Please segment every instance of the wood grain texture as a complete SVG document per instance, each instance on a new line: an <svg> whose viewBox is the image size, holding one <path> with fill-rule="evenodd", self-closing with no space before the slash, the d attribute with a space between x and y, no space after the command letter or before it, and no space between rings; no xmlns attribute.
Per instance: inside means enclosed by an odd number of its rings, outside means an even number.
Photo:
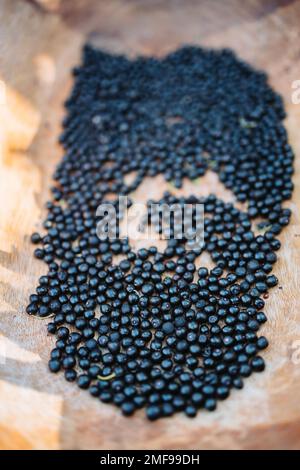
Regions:
<svg viewBox="0 0 300 470"><path fill-rule="evenodd" d="M299 217L300 195L300 105L291 104L292 82L300 78L300 1L253 0L199 1L154 0L66 1L51 2L50 12L44 0L41 8L36 6L39 1L2 0L0 7L0 85L6 89L6 98L0 100L0 222L0 286L1 306L0 329L0 448L37 449L136 449L300 449L300 310L299 300L300 232ZM264 354L267 364L266 372L247 379L244 391L237 391L213 413L201 412L192 420L180 415L153 423L148 422L141 411L131 418L124 418L116 408L102 404L75 386L67 383L61 375L54 376L47 371L48 356L55 339L46 334L46 323L27 316L25 311L28 295L34 290L38 278L45 270L44 264L33 259L29 236L40 225L53 171L63 152L56 142L64 112L62 104L71 87L70 68L79 61L81 45L87 38L102 48L129 54L164 54L183 44L193 43L211 47L231 47L244 59L269 73L271 83L284 97L288 116L286 123L296 158L295 190L292 203L293 217L290 226L281 234L282 248L274 271L281 283L270 292L265 311L270 321L262 329L270 341L270 346ZM216 190L220 196L225 192L214 175L208 175L197 184L186 182L182 192L206 193ZM163 186L148 179L140 190L140 195L160 192Z"/></svg>

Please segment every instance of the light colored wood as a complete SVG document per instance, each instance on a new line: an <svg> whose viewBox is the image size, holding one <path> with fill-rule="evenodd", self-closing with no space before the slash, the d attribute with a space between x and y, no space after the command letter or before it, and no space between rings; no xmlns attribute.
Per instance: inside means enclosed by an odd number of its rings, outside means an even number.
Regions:
<svg viewBox="0 0 300 470"><path fill-rule="evenodd" d="M0 292L1 298L0 339L0 448L11 449L71 449L207 449L300 448L300 347L299 260L300 235L299 216L300 106L291 102L292 82L300 78L300 1L229 1L147 1L127 0L54 2L53 12L47 12L47 0L41 8L24 0L2 0L0 7L0 77L7 91L7 102L0 101L1 148L0 169L1 224L0 229ZM100 47L129 54L164 54L185 43L194 43L214 47L231 47L244 59L268 72L273 86L284 96L288 116L286 123L296 158L295 190L292 203L293 220L281 237L283 246L275 270L281 284L271 291L265 311L270 321L262 329L270 341L270 346L264 354L267 364L266 372L249 378L243 391L237 391L213 413L201 412L192 420L180 415L153 423L148 422L141 411L131 418L124 418L116 408L102 404L74 385L67 383L61 375L54 376L47 371L47 360L55 338L46 335L46 323L27 316L25 311L28 295L34 290L38 278L45 270L43 264L33 259L29 236L40 224L53 170L63 153L56 142L64 112L62 105L71 87L70 68L79 61L80 47L87 36ZM183 193L217 191L221 195L225 194L213 175L208 175L197 185L186 182ZM159 187L149 180L140 191L144 194Z"/></svg>

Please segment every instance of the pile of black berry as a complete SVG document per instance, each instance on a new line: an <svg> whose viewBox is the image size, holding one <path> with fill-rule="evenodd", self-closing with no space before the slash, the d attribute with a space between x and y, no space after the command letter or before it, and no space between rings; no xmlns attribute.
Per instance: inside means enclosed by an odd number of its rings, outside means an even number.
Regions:
<svg viewBox="0 0 300 470"><path fill-rule="evenodd" d="M227 398L231 390L243 388L243 378L266 367L259 352L268 346L267 338L258 335L259 328L267 319L262 310L268 289L278 283L271 271L281 244L276 237L290 220L290 210L283 208L283 202L292 196L293 156L282 121L285 116L282 100L268 85L265 74L254 70L227 50L215 51L186 46L162 59L146 58L129 59L123 56L113 56L86 45L82 65L74 70L75 85L66 105L68 111L60 141L66 152L54 175L53 200L47 203L48 214L44 224L45 234L32 234L32 242L40 245L34 255L48 264L48 273L40 278L36 293L30 296L27 313L41 317L52 317L47 330L58 338L48 366L52 372L64 371L65 377L104 402L118 405L126 416L145 406L149 420L171 415L180 410L193 417L201 407L214 411L218 401ZM169 238L165 251L159 252L156 247L134 251L128 239L99 239L96 232L97 224L96 208L109 197L128 194L136 189L145 177L161 174L179 188L184 178L195 179L203 176L208 169L217 172L220 180L248 210L244 212L212 195L202 199L192 196L186 199L166 193L160 203L203 203L205 207L204 231L205 245L188 251L185 239ZM216 266L211 270L195 267L196 258L206 249ZM135 171L135 180L127 185L125 175ZM258 220L260 233L253 232ZM116 255L122 255L122 261L116 262Z"/></svg>

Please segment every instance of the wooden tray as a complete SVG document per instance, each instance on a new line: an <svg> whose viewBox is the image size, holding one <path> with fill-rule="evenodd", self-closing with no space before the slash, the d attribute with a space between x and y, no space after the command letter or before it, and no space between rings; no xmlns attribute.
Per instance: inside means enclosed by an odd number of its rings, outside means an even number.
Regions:
<svg viewBox="0 0 300 470"><path fill-rule="evenodd" d="M0 354L0 447L6 449L89 449L262 449L300 449L300 356L299 253L300 239L299 212L300 104L291 104L292 82L300 78L300 1L208 1L148 1L144 0L72 1L46 0L42 1L2 0L0 7L1 20L0 33L0 166L1 219L0 234L0 279L1 283ZM129 54L164 54L185 43L194 43L214 47L231 47L244 59L268 72L272 84L284 97L288 114L286 122L296 157L295 192L291 204L294 219L281 236L283 245L275 271L281 283L271 291L265 311L269 319L262 332L270 339L270 346L264 354L267 364L266 372L247 379L244 391L237 391L213 413L200 412L194 420L181 415L152 423L148 422L141 411L131 418L124 418L116 408L102 404L74 385L67 384L62 375L54 376L47 371L48 356L55 339L46 335L46 323L27 316L25 312L28 296L34 290L38 277L46 271L44 265L33 258L29 236L40 224L53 170L62 155L62 149L56 144L64 111L62 104L71 87L70 68L79 62L81 44L87 39L106 49ZM198 185L186 183L183 193L197 192L205 194L214 191L229 198L214 175L207 175ZM140 190L141 194L158 193L158 186L148 180Z"/></svg>

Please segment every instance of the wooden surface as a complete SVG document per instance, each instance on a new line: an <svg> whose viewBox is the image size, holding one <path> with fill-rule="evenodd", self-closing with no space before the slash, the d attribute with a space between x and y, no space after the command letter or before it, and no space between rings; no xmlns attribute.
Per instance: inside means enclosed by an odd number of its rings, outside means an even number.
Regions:
<svg viewBox="0 0 300 470"><path fill-rule="evenodd" d="M2 0L0 4L0 175L0 286L1 306L0 329L0 448L9 449L89 449L207 449L300 448L300 351L299 258L300 236L299 216L300 182L300 104L291 104L292 82L300 78L300 1L216 0L212 1L172 0L48 1ZM284 97L288 114L286 122L296 158L295 190L291 206L293 210L292 222L280 237L283 244L275 270L280 284L271 291L265 310L269 320L262 331L270 339L270 346L264 354L267 364L266 372L247 378L244 390L236 392L213 413L201 412L193 420L180 415L153 423L148 422L141 411L131 418L124 418L115 407L102 404L72 384L68 384L61 375L51 375L47 369L47 361L55 338L46 334L46 323L27 316L25 311L28 295L33 292L39 276L45 272L45 266L33 258L28 235L40 225L53 169L63 153L56 142L63 113L62 103L71 88L70 67L79 62L80 46L87 37L100 47L129 54L164 54L185 43L194 43L214 47L231 47L244 59L268 72L272 84ZM199 184L186 183L183 192L207 193L214 191L223 196L224 191L213 174L208 174ZM142 196L151 191L158 197L162 187L149 179L139 191Z"/></svg>

